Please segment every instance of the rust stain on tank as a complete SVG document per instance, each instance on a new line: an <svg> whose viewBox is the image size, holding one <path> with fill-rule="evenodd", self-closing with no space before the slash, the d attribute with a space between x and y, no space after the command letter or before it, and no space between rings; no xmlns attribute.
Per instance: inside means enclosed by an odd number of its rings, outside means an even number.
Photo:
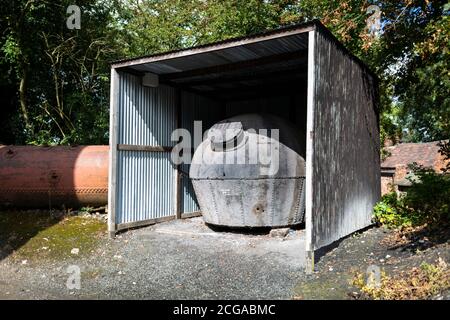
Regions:
<svg viewBox="0 0 450 320"><path fill-rule="evenodd" d="M61 146L49 147L27 146L0 146L0 206L29 207L34 208L65 205L67 207L96 206L107 204L108 172L108 160L109 146Z"/></svg>
<svg viewBox="0 0 450 320"><path fill-rule="evenodd" d="M252 210L253 213L258 215L264 213L265 211L265 204L261 203L256 203L258 204L255 204Z"/></svg>

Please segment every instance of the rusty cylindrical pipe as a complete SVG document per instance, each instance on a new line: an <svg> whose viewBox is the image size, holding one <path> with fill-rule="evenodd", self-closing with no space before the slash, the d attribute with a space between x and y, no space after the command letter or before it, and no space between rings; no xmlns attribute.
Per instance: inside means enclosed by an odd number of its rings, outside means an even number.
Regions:
<svg viewBox="0 0 450 320"><path fill-rule="evenodd" d="M108 146L59 146L49 147L27 146L8 146L0 145L0 206L39 208L59 207L63 205L67 207L98 206L107 205L108 177Z"/></svg>

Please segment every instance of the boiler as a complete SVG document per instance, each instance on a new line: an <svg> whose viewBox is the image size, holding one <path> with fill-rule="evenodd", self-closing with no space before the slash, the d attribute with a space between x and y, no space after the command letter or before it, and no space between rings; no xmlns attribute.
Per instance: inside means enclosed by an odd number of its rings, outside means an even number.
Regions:
<svg viewBox="0 0 450 320"><path fill-rule="evenodd" d="M268 114L244 114L227 119L215 124L208 131L204 140L195 151L189 173L204 220L208 224L235 227L277 227L295 225L303 222L305 209L305 142L302 135L294 126L284 119Z"/></svg>

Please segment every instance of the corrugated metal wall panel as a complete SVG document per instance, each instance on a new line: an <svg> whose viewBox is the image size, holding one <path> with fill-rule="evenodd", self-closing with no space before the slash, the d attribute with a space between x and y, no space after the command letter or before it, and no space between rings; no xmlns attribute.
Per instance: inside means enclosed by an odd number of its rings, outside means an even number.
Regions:
<svg viewBox="0 0 450 320"><path fill-rule="evenodd" d="M282 95L257 99L234 101L227 102L226 109L227 117L231 117L237 115L245 113L262 113L260 112L270 113L289 120L293 122L296 120L291 118L292 112L291 108L295 108L300 111L305 109L304 103L300 103L299 95L295 95L287 91L286 95ZM305 121L302 118L302 123Z"/></svg>
<svg viewBox="0 0 450 320"><path fill-rule="evenodd" d="M218 102L208 98L195 94L195 93L183 91L181 95L181 126L186 129L192 132L194 127L194 121L199 120L203 121L203 131L205 131L218 121L223 119L225 115L225 112L222 107Z"/></svg>
<svg viewBox="0 0 450 320"><path fill-rule="evenodd" d="M181 184L181 213L188 213L200 211L200 210L195 194L191 180L188 175L182 173ZM183 172L188 173L189 171L189 165L182 165Z"/></svg>
<svg viewBox="0 0 450 320"><path fill-rule="evenodd" d="M117 154L117 189L116 224L135 222L170 216L175 214L173 189L176 170L170 160L170 153L119 150ZM171 140L171 133L176 127L176 90L162 85L156 88L142 87L140 77L125 73L121 73L120 80L118 115L119 119L118 136L118 144L154 146L171 146L175 144Z"/></svg>
<svg viewBox="0 0 450 320"><path fill-rule="evenodd" d="M312 182L312 237L311 241L313 250L327 245L370 224L373 205L380 199L380 170L379 155L380 145L376 106L377 102L377 92L374 81L370 74L357 63L346 55L339 47L320 32L315 32L314 71L313 127Z"/></svg>
<svg viewBox="0 0 450 320"><path fill-rule="evenodd" d="M119 194L117 206L116 223L127 223L164 217L174 215L174 203L173 199L174 181L174 175L175 171L170 161L170 153L159 153L140 151L122 151L118 150L118 194Z"/></svg>
<svg viewBox="0 0 450 320"><path fill-rule="evenodd" d="M175 144L171 140L172 131L176 128L176 89L162 85L156 88L142 87L140 78L131 74L123 73L120 78L119 117L119 144L143 145L154 146L172 146Z"/></svg>
<svg viewBox="0 0 450 320"><path fill-rule="evenodd" d="M210 128L214 123L221 119L224 113L217 102L190 92L182 92L181 97L181 127L188 130L191 134L192 142L194 142L194 121L202 121L202 126L203 132ZM200 210L197 201L191 181L188 176L190 165L188 164L184 164L180 166L182 173L181 186L181 212L186 213L195 212Z"/></svg>

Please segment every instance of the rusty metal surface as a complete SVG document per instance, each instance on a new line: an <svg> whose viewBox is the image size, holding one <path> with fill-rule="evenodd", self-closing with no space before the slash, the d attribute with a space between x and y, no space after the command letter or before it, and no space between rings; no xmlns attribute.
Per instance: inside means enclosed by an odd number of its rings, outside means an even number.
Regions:
<svg viewBox="0 0 450 320"><path fill-rule="evenodd" d="M64 205L68 207L94 206L105 205L107 201L108 163L109 146L84 146L68 147L64 146L48 147L26 146L0 146L0 206L40 208L58 207Z"/></svg>
<svg viewBox="0 0 450 320"><path fill-rule="evenodd" d="M236 227L257 227L294 225L303 222L305 202L304 195L305 166L304 155L304 141L300 141L298 132L286 121L276 116L265 114L246 114L227 119L213 126L210 130L208 136L195 152L190 171L190 175L205 222L213 224ZM262 145L275 146L270 154L271 161L269 165L260 161L261 153L268 151ZM279 129L279 139L273 136L264 135L259 129ZM227 133L220 139L213 139L215 132L226 129ZM227 141L239 137L243 138L237 140L234 146L227 146ZM236 159L234 163L218 160L230 157L230 155ZM218 140L224 145L224 149L216 149ZM257 153L250 150L255 145L257 149ZM253 128L256 132L248 130ZM232 127L231 131L227 130Z"/></svg>

